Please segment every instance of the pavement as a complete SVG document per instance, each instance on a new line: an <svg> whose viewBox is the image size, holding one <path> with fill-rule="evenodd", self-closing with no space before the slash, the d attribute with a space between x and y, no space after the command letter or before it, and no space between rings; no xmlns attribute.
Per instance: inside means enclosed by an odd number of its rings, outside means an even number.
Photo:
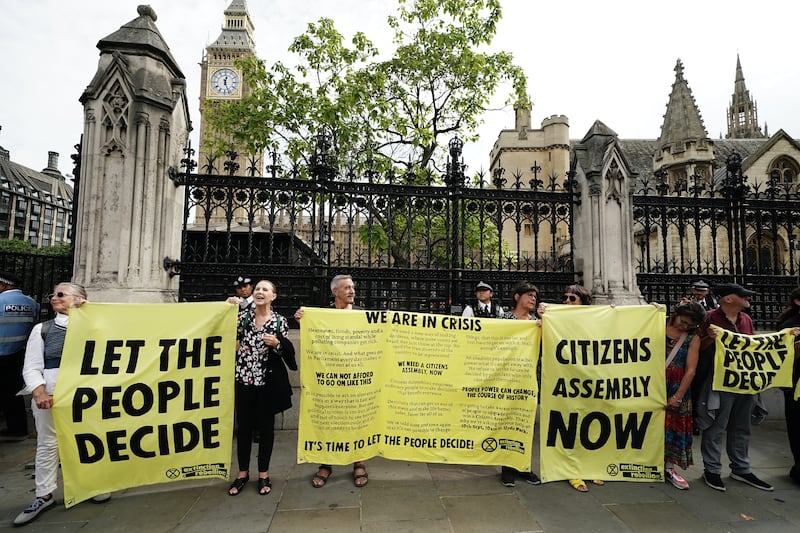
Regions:
<svg viewBox="0 0 800 533"><path fill-rule="evenodd" d="M318 490L309 483L317 465L296 463L297 431L278 430L270 473L274 488L269 496L258 496L253 478L240 496L227 496L228 483L218 480L179 482L134 488L114 493L112 499L103 505L86 502L65 510L60 489L55 493L59 504L23 528L31 532L73 531L90 532L209 532L224 531L247 532L454 532L458 533L533 532L784 532L800 532L800 488L787 475L792 462L783 420L768 420L753 430L751 455L754 472L775 486L774 492L761 491L722 475L728 489L724 494L703 485L701 465L695 465L684 475L692 488L681 492L669 484L610 482L600 488L590 484L590 493L578 493L563 481L534 486L518 481L514 489L501 486L498 467L430 464L376 459L368 460L369 484L360 490L353 485L351 467L336 467L327 485ZM0 532L12 529L13 518L34 498L32 472L27 466L33 461L36 439L32 436L20 442L0 442ZM534 447L534 470L538 472L538 447ZM695 460L700 462L698 441Z"/></svg>

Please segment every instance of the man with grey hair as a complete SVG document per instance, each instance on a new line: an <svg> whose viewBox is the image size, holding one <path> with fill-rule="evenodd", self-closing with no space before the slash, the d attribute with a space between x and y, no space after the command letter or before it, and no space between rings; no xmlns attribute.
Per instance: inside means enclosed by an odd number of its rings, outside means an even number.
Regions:
<svg viewBox="0 0 800 533"><path fill-rule="evenodd" d="M333 278L330 285L331 291L334 297L333 307L337 309L348 310L362 310L363 308L354 304L355 296L355 285L351 275L341 274ZM365 486L368 482L368 474L365 465L363 461L358 461L353 464L353 477L354 485L359 488ZM332 465L322 464L312 478L311 482L313 487L320 488L324 486L332 473ZM299 321L302 319L304 312L302 307L294 313L294 318Z"/></svg>
<svg viewBox="0 0 800 533"><path fill-rule="evenodd" d="M26 342L31 331L39 315L39 304L31 298L23 294L19 288L20 282L19 278L11 272L0 272L0 410L5 414L7 428L0 431L0 435L5 439L24 439L28 432L27 414L23 397L16 394L24 385L22 374Z"/></svg>

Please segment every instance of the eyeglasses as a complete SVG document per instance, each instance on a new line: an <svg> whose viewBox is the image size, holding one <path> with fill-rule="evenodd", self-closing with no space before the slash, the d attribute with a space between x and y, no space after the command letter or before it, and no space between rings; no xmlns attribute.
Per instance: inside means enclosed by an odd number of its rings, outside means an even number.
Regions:
<svg viewBox="0 0 800 533"><path fill-rule="evenodd" d="M699 327L699 325L695 323L686 320L682 318L678 318L677 325L691 330L691 329L695 329Z"/></svg>
<svg viewBox="0 0 800 533"><path fill-rule="evenodd" d="M71 294L59 291L59 292L54 293L47 295L47 299L49 300L55 297L62 298L66 296L71 296Z"/></svg>
<svg viewBox="0 0 800 533"><path fill-rule="evenodd" d="M578 300L578 296L577 296L573 294L566 294L568 295L564 295L564 301L575 302Z"/></svg>

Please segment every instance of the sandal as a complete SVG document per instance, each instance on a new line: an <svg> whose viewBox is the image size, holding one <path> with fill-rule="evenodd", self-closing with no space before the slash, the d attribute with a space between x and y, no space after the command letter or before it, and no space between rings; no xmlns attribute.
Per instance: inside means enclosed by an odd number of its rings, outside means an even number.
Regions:
<svg viewBox="0 0 800 533"><path fill-rule="evenodd" d="M595 479L596 480L592 480L593 485L602 486L605 484L603 480Z"/></svg>
<svg viewBox="0 0 800 533"><path fill-rule="evenodd" d="M365 486L368 482L368 474L365 465L362 463L354 464L353 476L354 478L354 485L360 488ZM362 471L359 473L358 471Z"/></svg>
<svg viewBox="0 0 800 533"><path fill-rule="evenodd" d="M311 481L312 486L316 488L322 488L326 483L329 477L332 473L332 467L324 465L320 465L317 472L313 477ZM323 475L324 471L328 473Z"/></svg>
<svg viewBox="0 0 800 533"><path fill-rule="evenodd" d="M588 488L583 480L579 479L570 479L572 480L568 480L569 484L576 490L580 492L588 492Z"/></svg>
<svg viewBox="0 0 800 533"><path fill-rule="evenodd" d="M267 495L271 493L271 482L269 477L264 478L258 477L258 484L257 489L259 494L263 496L263 495ZM265 491L265 489L269 489Z"/></svg>
<svg viewBox="0 0 800 533"><path fill-rule="evenodd" d="M249 473L246 477L242 478L237 477L230 486L229 489L228 494L232 496L236 496L242 492L242 490L249 481ZM237 492L231 492L235 490Z"/></svg>

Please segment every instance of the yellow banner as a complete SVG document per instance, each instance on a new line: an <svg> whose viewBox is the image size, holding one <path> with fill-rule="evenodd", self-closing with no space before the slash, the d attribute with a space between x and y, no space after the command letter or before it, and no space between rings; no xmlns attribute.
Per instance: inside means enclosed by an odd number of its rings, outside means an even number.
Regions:
<svg viewBox="0 0 800 533"><path fill-rule="evenodd" d="M794 336L790 333L793 328L787 328L778 332L754 335L747 335L716 328L718 332L715 343L714 374L712 386L714 390L744 394L755 394L773 387L792 387L792 368L794 361Z"/></svg>
<svg viewBox="0 0 800 533"><path fill-rule="evenodd" d="M229 479L233 414L233 372L236 334L236 306L224 303L136 304L109 304L87 303L72 310L54 397L53 415L55 420L64 484L65 506L70 507L95 495L131 487L170 481L207 478Z"/></svg>
<svg viewBox="0 0 800 533"><path fill-rule="evenodd" d="M298 463L346 464L380 455L392 459L441 463L503 465L529 471L537 394L536 375L540 328L532 321L487 319L389 311L353 311L307 308L301 321L301 395L298 440Z"/></svg>
<svg viewBox="0 0 800 533"><path fill-rule="evenodd" d="M650 305L621 307L549 305L543 318L542 368L540 438L542 481L550 481L581 478L620 481L663 481L666 389L665 378L665 312Z"/></svg>

